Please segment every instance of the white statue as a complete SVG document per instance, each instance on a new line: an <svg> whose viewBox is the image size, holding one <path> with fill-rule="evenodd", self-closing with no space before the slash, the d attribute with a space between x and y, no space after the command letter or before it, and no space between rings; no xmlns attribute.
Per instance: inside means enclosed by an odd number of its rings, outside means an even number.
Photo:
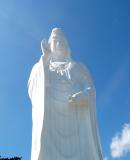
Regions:
<svg viewBox="0 0 130 160"><path fill-rule="evenodd" d="M32 145L31 160L103 160L98 130L96 119L96 112L95 103L96 105L95 89L91 75L86 66L82 64L78 63L71 59L71 52L68 46L67 41L62 31L58 28L54 28L48 41L42 40L41 45L42 51L43 53L39 61L33 66L28 82L28 91L32 104L32 118L33 122L32 135Z"/></svg>

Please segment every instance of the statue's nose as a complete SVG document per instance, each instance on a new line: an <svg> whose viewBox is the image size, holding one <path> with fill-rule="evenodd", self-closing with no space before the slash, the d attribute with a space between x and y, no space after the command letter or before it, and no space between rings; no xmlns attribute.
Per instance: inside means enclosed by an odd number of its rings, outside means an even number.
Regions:
<svg viewBox="0 0 130 160"><path fill-rule="evenodd" d="M50 45L51 49L52 52L56 51L56 40L54 39L52 39L52 41Z"/></svg>

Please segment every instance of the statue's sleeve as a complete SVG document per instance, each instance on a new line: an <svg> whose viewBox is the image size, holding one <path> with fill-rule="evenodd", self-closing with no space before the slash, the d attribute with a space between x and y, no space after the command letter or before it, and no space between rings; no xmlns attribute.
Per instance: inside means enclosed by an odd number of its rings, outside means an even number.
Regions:
<svg viewBox="0 0 130 160"><path fill-rule="evenodd" d="M27 85L28 89L28 94L30 99L32 100L32 95L33 95L36 83L36 79L35 76L36 78L36 73L38 65L38 63L35 63L37 64L33 64L35 65L33 66L30 74L29 77Z"/></svg>
<svg viewBox="0 0 130 160"><path fill-rule="evenodd" d="M44 74L43 69L42 56L39 61L33 66L31 71L30 74L27 84L28 88L28 94L32 104L32 143L31 156L31 160L36 160L39 158L37 158L39 154L40 150L40 144L41 146L40 139L42 129L42 125L44 117Z"/></svg>
<svg viewBox="0 0 130 160"><path fill-rule="evenodd" d="M83 85L85 89L83 92L85 93L83 94L86 94L88 98L89 110L91 116L90 117L91 121L90 119L91 124L90 127L91 125L90 129L92 134L93 140L94 145L96 150L97 156L101 160L103 159L103 157L100 139L99 132L98 123L96 113L96 90L93 77L92 76L88 68L83 64L81 63L79 64L80 68L79 66L80 74L81 72L79 79L80 77L80 79L84 85ZM87 87L87 91L86 93L86 89Z"/></svg>

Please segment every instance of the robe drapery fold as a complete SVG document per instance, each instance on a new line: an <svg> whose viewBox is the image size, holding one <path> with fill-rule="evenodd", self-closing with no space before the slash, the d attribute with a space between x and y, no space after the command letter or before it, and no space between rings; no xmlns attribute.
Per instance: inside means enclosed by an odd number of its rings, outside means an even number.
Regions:
<svg viewBox="0 0 130 160"><path fill-rule="evenodd" d="M32 137L32 141L31 156L31 160L38 160L39 155L40 151L41 141L41 136L43 123L44 117L44 83L44 71L43 58L43 54L40 58L40 59L33 67L31 71L30 76L28 80L28 93L32 103Z"/></svg>
<svg viewBox="0 0 130 160"><path fill-rule="evenodd" d="M32 143L31 156L31 160L89 160L103 160L100 141L97 124L96 115L96 93L93 81L91 76L86 66L82 64L76 63L73 61L70 62L75 66L66 71L66 76L67 74L69 79L74 74L76 79L85 85L84 86L88 89L83 91L84 98L76 102L64 107L57 101L55 104L50 104L50 106L45 106L46 91L45 71L44 56L42 55L39 61L33 66L28 82L28 93L32 103L32 120L33 124L32 131ZM51 152L55 150L50 140L44 140L50 144L46 144L52 149L48 151L48 156L46 156L50 158L45 158L43 150L44 147L43 142L43 134L44 118L44 112L45 112L50 120L47 125L56 121L57 123L58 129L56 132L56 128L51 129L52 132L54 132L54 136L57 136L57 133L62 133L62 137L56 140L56 137L54 137L55 145L56 143L58 151L54 151L63 155L56 155L53 152L53 157L50 156ZM50 102L48 103L53 103L53 99L59 94L58 101L60 97L63 101L65 96L64 92L59 93L55 90L49 90L50 93L47 98ZM65 139L69 135L75 138L69 138L69 143L73 145L68 147L73 150L71 154L66 148L63 148L68 145L64 143L67 143L68 139L64 141L63 134L66 134ZM51 119L48 107L55 109L59 112L59 120L58 115L54 110L52 116L52 121ZM53 68L54 63L52 63L51 70L51 74L55 73L55 68ZM67 120L67 119L60 115L60 114L66 114L71 121ZM64 129L70 127L72 133ZM62 85L61 84L61 88L68 89ZM75 114L67 112L70 111L70 112L73 110ZM58 157L57 159L53 159L55 155ZM49 134L46 138L50 139ZM73 134L72 135L73 131L78 132ZM76 121L74 119L76 115ZM77 145L75 148L74 144ZM63 110L62 109L60 106L62 106ZM63 74L63 72L60 73ZM46 107L46 113L45 111ZM63 123L63 125L60 124ZM65 133L62 132L65 131ZM60 121L61 118L61 123ZM75 131L74 129L75 126ZM46 150L46 145L45 148Z"/></svg>

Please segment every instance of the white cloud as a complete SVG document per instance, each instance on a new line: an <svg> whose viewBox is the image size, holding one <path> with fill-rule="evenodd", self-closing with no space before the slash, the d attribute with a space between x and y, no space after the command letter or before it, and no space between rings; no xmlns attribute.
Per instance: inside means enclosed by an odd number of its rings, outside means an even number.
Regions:
<svg viewBox="0 0 130 160"><path fill-rule="evenodd" d="M116 134L112 139L112 142L110 146L111 152L111 156L114 158L119 158L125 155L129 152L130 152L130 124L124 124L123 128L121 132Z"/></svg>

